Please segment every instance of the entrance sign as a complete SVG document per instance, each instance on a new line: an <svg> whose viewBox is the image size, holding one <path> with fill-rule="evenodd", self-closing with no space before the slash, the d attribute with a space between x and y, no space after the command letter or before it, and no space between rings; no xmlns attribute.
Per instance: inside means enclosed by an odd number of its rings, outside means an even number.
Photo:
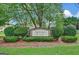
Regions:
<svg viewBox="0 0 79 59"><path fill-rule="evenodd" d="M50 36L50 31L46 29L32 29L30 32L30 36Z"/></svg>

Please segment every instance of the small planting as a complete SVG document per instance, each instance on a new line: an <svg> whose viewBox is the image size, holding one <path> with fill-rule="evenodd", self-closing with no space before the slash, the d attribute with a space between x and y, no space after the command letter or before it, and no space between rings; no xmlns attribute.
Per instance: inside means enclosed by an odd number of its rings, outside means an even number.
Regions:
<svg viewBox="0 0 79 59"><path fill-rule="evenodd" d="M14 42L18 41L18 37L16 36L6 36L5 38L4 36L4 41L7 42Z"/></svg>
<svg viewBox="0 0 79 59"><path fill-rule="evenodd" d="M40 37L36 36L34 37L24 37L23 40L26 41L32 41L43 42L47 42L55 40L52 38L54 37Z"/></svg>
<svg viewBox="0 0 79 59"><path fill-rule="evenodd" d="M75 36L63 36L61 37L63 42L69 43L76 42L77 41L77 37Z"/></svg>

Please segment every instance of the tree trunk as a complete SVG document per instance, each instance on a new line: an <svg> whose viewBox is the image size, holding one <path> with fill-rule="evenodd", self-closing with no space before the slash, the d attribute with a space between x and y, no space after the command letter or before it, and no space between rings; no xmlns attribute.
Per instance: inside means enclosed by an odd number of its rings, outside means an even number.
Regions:
<svg viewBox="0 0 79 59"><path fill-rule="evenodd" d="M22 4L22 6L24 9L25 10L26 10L31 18L32 23L34 24L35 28L37 28L36 24L31 14L27 8L27 5L26 4ZM25 7L24 8L24 6L25 6Z"/></svg>
<svg viewBox="0 0 79 59"><path fill-rule="evenodd" d="M44 5L42 4L38 5L40 4L36 4L37 10L37 14L39 23L39 27L42 28L42 24L43 16L43 11ZM40 6L42 7L39 7Z"/></svg>

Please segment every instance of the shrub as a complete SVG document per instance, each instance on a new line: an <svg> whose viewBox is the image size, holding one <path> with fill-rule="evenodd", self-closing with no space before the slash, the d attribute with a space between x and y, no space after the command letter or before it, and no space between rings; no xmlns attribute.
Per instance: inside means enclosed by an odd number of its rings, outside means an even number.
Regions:
<svg viewBox="0 0 79 59"><path fill-rule="evenodd" d="M14 42L18 41L18 37L16 36L6 36L5 38L4 36L4 41L7 42Z"/></svg>
<svg viewBox="0 0 79 59"><path fill-rule="evenodd" d="M39 36L41 37L35 36L31 37L24 37L23 40L26 41L32 41L43 42L48 41L46 42L50 41L53 41L54 40L53 37L47 37L41 36L43 37Z"/></svg>
<svg viewBox="0 0 79 59"><path fill-rule="evenodd" d="M13 36L14 34L14 28L12 27L8 27L4 29L4 34L7 36Z"/></svg>
<svg viewBox="0 0 79 59"><path fill-rule="evenodd" d="M65 27L64 28L64 35L71 36L75 36L76 34L76 28L74 26L70 25L69 25Z"/></svg>
<svg viewBox="0 0 79 59"><path fill-rule="evenodd" d="M18 36L22 36L26 35L28 31L27 28L23 27L18 27L14 30L14 34Z"/></svg>
<svg viewBox="0 0 79 59"><path fill-rule="evenodd" d="M55 28L52 32L53 37L56 39L58 39L62 34L63 33L59 30Z"/></svg>
<svg viewBox="0 0 79 59"><path fill-rule="evenodd" d="M65 42L69 43L76 42L77 41L77 37L75 36L62 36L62 41Z"/></svg>

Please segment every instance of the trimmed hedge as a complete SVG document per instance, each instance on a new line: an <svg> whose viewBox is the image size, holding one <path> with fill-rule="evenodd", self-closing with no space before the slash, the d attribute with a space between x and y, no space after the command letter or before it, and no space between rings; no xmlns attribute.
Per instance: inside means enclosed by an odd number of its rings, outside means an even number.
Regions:
<svg viewBox="0 0 79 59"><path fill-rule="evenodd" d="M54 38L54 39L58 39L62 34L63 33L59 30L55 28L52 32L52 34Z"/></svg>
<svg viewBox="0 0 79 59"><path fill-rule="evenodd" d="M76 29L73 25L69 25L65 27L64 30L64 35L69 36L75 36L76 34Z"/></svg>
<svg viewBox="0 0 79 59"><path fill-rule="evenodd" d="M77 37L75 36L63 36L61 37L63 42L69 43L76 42L77 41Z"/></svg>
<svg viewBox="0 0 79 59"><path fill-rule="evenodd" d="M4 32L5 36L13 36L14 34L14 28L12 27L8 27L4 29Z"/></svg>
<svg viewBox="0 0 79 59"><path fill-rule="evenodd" d="M16 36L6 36L5 38L4 36L4 41L7 42L14 42L18 41L18 37Z"/></svg>
<svg viewBox="0 0 79 59"><path fill-rule="evenodd" d="M18 36L22 36L26 35L28 31L26 27L18 27L14 30L14 34Z"/></svg>
<svg viewBox="0 0 79 59"><path fill-rule="evenodd" d="M31 36L33 37L24 37L23 40L26 41L35 41L40 42L44 42L47 41L45 42L54 41L53 37L47 37L41 36L43 37L39 36L41 37L35 36Z"/></svg>

